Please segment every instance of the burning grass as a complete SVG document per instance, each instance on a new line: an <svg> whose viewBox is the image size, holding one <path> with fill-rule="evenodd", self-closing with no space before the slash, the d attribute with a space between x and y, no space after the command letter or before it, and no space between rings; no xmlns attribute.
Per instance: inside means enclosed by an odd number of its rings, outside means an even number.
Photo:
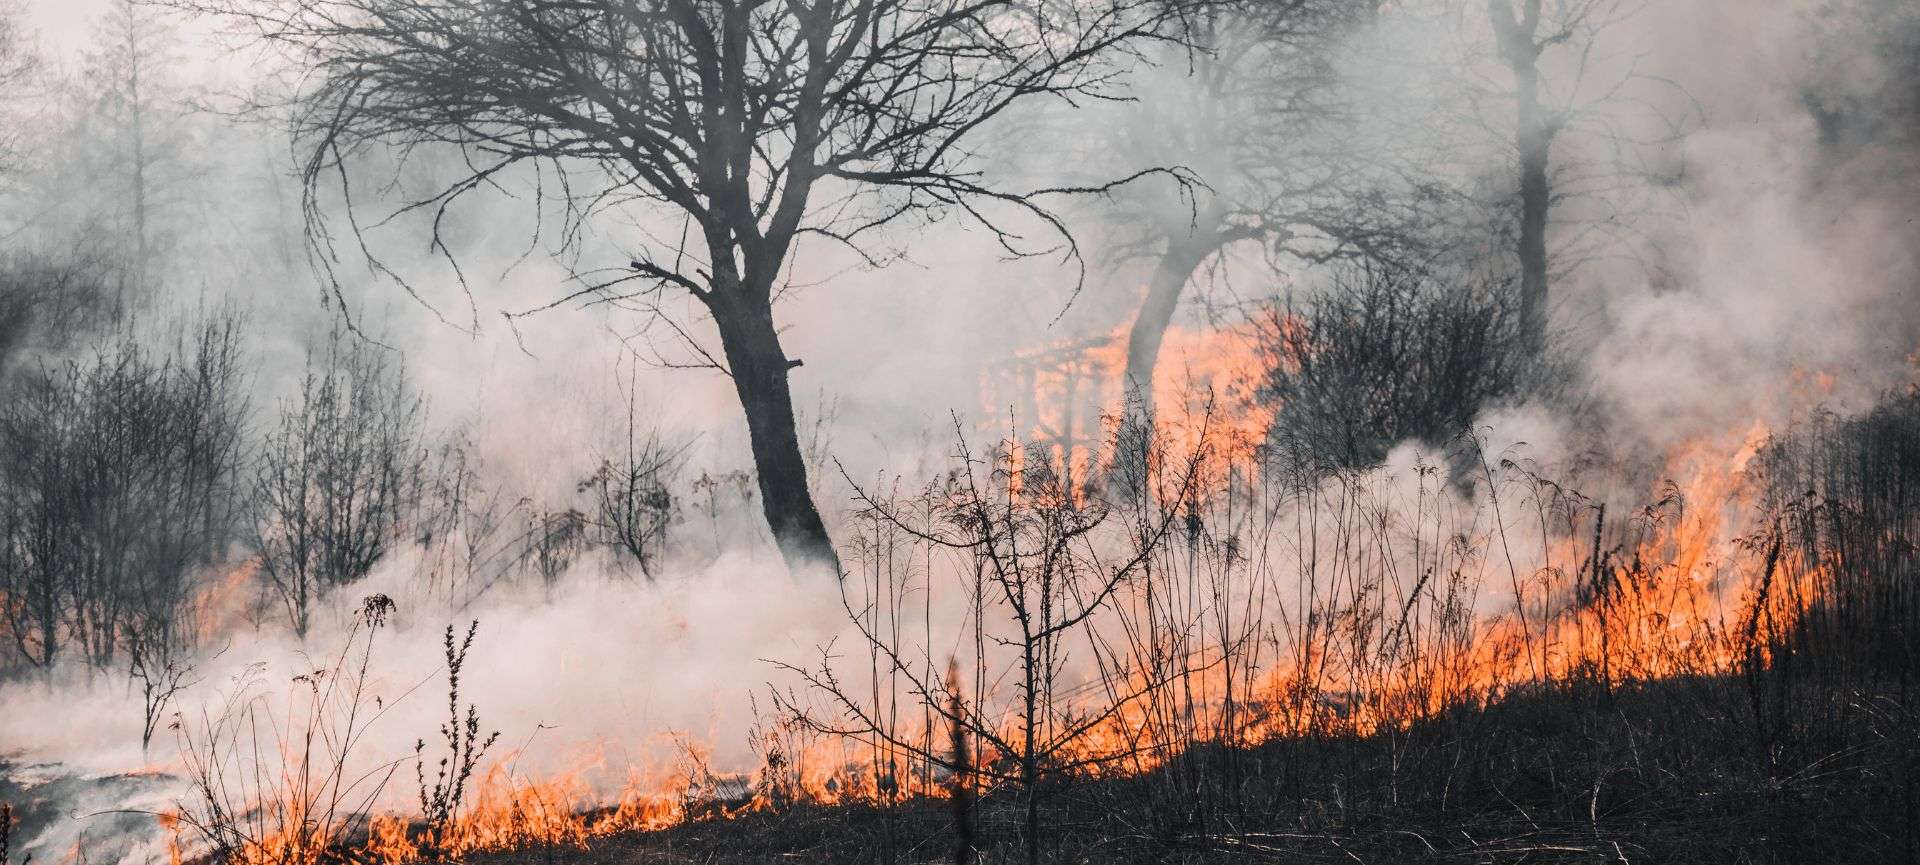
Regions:
<svg viewBox="0 0 1920 865"><path fill-rule="evenodd" d="M1616 688L1612 693L1574 683L1516 692L1488 706L1464 706L1400 731L1373 735L1284 738L1239 748L1200 747L1143 774L1064 781L1044 805L1045 861L1133 863L1320 862L1570 862L1752 863L1900 861L1901 782L1879 770L1901 765L1892 726L1830 729L1799 747L1828 756L1818 770L1772 778L1751 751L1739 682L1725 679L1683 679ZM593 839L586 846L476 854L479 863L841 863L950 861L956 823L948 802L918 798L756 811L720 821L690 821L661 830ZM1024 798L1008 786L983 787L973 807L977 861L1019 861Z"/></svg>
<svg viewBox="0 0 1920 865"><path fill-rule="evenodd" d="M459 687L468 640L446 632L448 696L439 746L399 758L360 753L368 725L387 710L364 687L388 606L371 599L338 655L293 682L296 697L279 716L246 690L181 733L195 794L170 818L177 858L243 863L412 862L501 859L529 849L555 860L685 861L725 853L729 860L926 861L953 848L994 861L1232 861L1236 859L1795 862L1820 836L1791 821L1810 815L1838 829L1862 862L1914 841L1892 828L1913 811L1915 731L1901 667L1835 661L1833 623L1887 592L1867 589L1907 532L1905 522L1777 494L1791 439L1758 429L1678 450L1651 502L1632 509L1584 495L1470 439L1441 461L1413 457L1381 472L1328 468L1267 446L1252 467L1207 451L1207 417L1198 415L1196 444L1167 444L1148 497L1095 499L1050 461L1009 449L959 456L954 472L916 493L865 496L841 589L853 639L789 664L753 737L758 767L712 767L707 742L685 740L671 769L633 773L609 796L599 765L535 778L515 770L525 747L501 752ZM413 762L419 811L381 794ZM1701 832L1724 840L1720 854L1688 847Z"/></svg>

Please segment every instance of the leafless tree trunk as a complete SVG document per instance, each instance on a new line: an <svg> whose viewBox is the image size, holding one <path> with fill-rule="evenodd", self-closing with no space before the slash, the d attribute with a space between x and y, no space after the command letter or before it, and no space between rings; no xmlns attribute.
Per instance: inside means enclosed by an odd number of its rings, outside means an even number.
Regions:
<svg viewBox="0 0 1920 865"><path fill-rule="evenodd" d="M1546 110L1541 104L1539 62L1544 46L1538 40L1543 0L1522 0L1517 14L1511 0L1489 0L1489 14L1497 39L1500 55L1511 71L1515 82L1515 112L1521 208L1518 245L1520 276L1519 316L1525 348L1536 352L1544 345L1549 297L1547 235L1552 192L1549 170L1550 150L1562 124L1557 113Z"/></svg>
<svg viewBox="0 0 1920 865"><path fill-rule="evenodd" d="M805 459L801 451L788 373L797 364L786 357L773 321L771 303L758 291L730 312L716 316L729 369L739 399L746 414L752 455L756 466L762 509L775 539L787 559L838 563L838 557L809 491Z"/></svg>
<svg viewBox="0 0 1920 865"><path fill-rule="evenodd" d="M1115 461L1117 480L1129 495L1144 489L1144 452L1152 438L1156 414L1154 382L1163 342L1188 283L1201 265L1227 242L1218 231L1218 214L1210 210L1203 223L1186 236L1170 236L1149 280L1147 292L1130 327L1122 379L1124 404L1121 427L1117 438Z"/></svg>
<svg viewBox="0 0 1920 865"><path fill-rule="evenodd" d="M1396 258L1418 243L1420 185L1397 159L1366 142L1353 121L1356 98L1334 62L1372 10L1350 0L1205 3L1183 18L1184 49L1160 66L1184 75L1143 79L1141 105L1125 122L1114 124L1113 149L1127 160L1189 165L1206 185L1177 201L1149 195L1125 195L1120 210L1142 235L1133 245L1151 251L1154 265L1128 334L1122 384L1126 401L1115 463L1120 487L1139 483L1138 454L1155 421L1153 382L1166 335L1195 275L1234 245L1258 243L1277 269L1356 257Z"/></svg>
<svg viewBox="0 0 1920 865"><path fill-rule="evenodd" d="M872 262L888 256L867 251L880 229L903 218L959 213L986 224L1013 254L1040 254L1003 222L1010 212L1035 220L1073 250L1072 237L1043 203L1051 195L1109 190L1131 177L1073 188L1009 189L985 185L970 146L978 131L1015 104L1046 96L1095 97L1113 81L1111 60L1158 36L1175 10L1157 0L1107 0L1070 4L950 0L817 0L783 3L682 0L550 0L478 5L450 0L180 0L182 5L239 22L265 43L281 46L312 87L297 100L295 131L310 147L305 167L309 221L317 221L319 184L349 181L346 156L365 144L444 145L464 150L473 172L415 206L438 212L469 191L494 185L520 162L594 165L606 180L598 189L560 191L574 226L612 201L649 202L686 221L682 239L635 251L628 273L613 279L587 279L583 289L537 309L581 299L623 306L671 324L694 358L683 365L717 368L731 376L746 419L765 518L788 564L839 561L810 491L788 380L793 367L773 311L799 240L807 235L851 249ZM717 330L719 351L699 345L700 326L676 322L662 300L682 292L694 298ZM334 255L323 225L313 224L314 257L330 270Z"/></svg>
<svg viewBox="0 0 1920 865"><path fill-rule="evenodd" d="M163 182L168 164L179 160L180 153L168 115L169 94L165 74L173 36L154 8L137 0L117 0L96 26L97 49L89 55L88 71L99 114L112 131L112 150L107 168L119 177L123 197L108 203L124 226L126 275L116 305L121 311L146 300L157 267L154 216L167 185Z"/></svg>
<svg viewBox="0 0 1920 865"><path fill-rule="evenodd" d="M1549 347L1555 298L1551 283L1585 262L1604 257L1633 261L1657 275L1662 270L1647 238L1661 225L1655 200L1674 190L1684 171L1684 151L1673 147L1701 117L1701 107L1674 80L1642 71L1640 57L1609 45L1618 31L1640 13L1641 6L1624 0L1487 0L1494 60L1512 83L1512 137L1502 143L1512 156L1519 209L1514 251L1519 265L1519 314L1525 350L1541 358ZM1473 123L1504 131L1505 123L1474 116Z"/></svg>

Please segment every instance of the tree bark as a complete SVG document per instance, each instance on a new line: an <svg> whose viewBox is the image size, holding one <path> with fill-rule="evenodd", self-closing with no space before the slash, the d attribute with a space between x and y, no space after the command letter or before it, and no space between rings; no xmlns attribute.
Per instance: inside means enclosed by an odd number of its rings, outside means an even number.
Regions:
<svg viewBox="0 0 1920 865"><path fill-rule="evenodd" d="M1122 380L1124 405L1114 464L1121 469L1117 478L1131 489L1145 483L1145 451L1150 445L1156 414L1153 383L1163 342L1187 283L1203 261L1220 247L1217 231L1209 224L1191 234L1171 237L1151 276L1145 297L1130 329Z"/></svg>
<svg viewBox="0 0 1920 865"><path fill-rule="evenodd" d="M1530 354L1544 347L1549 299L1547 235L1551 197L1549 162L1551 145L1556 131L1555 122L1540 105L1538 62L1541 50L1536 41L1541 12L1541 0L1524 0L1518 16L1508 0L1490 0L1489 14L1499 42L1499 50L1515 78L1516 144L1519 160L1521 211L1518 246L1521 269L1520 316L1524 347Z"/></svg>
<svg viewBox="0 0 1920 865"><path fill-rule="evenodd" d="M839 573L839 561L829 534L810 494L805 460L800 448L788 377L792 364L784 353L773 320L770 302L760 302L725 291L714 291L711 301L727 364L746 418L764 515L783 558L796 574L806 565L824 565Z"/></svg>
<svg viewBox="0 0 1920 865"><path fill-rule="evenodd" d="M1546 242L1551 192L1548 168L1550 137L1543 119L1533 85L1538 75L1529 66L1518 102L1521 213L1519 248L1521 267L1520 316L1527 350L1536 351L1544 345L1547 325L1548 284L1548 255Z"/></svg>
<svg viewBox="0 0 1920 865"><path fill-rule="evenodd" d="M1129 333L1127 352L1123 381L1131 396L1137 395L1148 420L1153 416L1152 385L1162 344L1186 285L1200 265L1217 247L1210 233L1206 236L1195 236L1173 240L1162 256L1149 283L1148 291Z"/></svg>

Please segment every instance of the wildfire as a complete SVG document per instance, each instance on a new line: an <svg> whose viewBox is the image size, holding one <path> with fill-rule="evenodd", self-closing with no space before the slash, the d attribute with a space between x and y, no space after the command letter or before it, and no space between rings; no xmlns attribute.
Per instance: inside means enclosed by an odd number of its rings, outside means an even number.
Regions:
<svg viewBox="0 0 1920 865"><path fill-rule="evenodd" d="M1336 552L1331 593L1260 621L1207 620L1156 630L1170 591L1152 581L1178 576L1198 581L1204 531L1197 516L1188 529L1185 570L1173 561L1123 591L1112 632L1174 642L1105 647L1124 680L1061 698L1094 701L1135 694L1051 758L1094 774L1127 775L1153 771L1196 742L1246 747L1277 739L1325 734L1372 735L1544 682L1584 679L1605 685L1678 677L1728 675L1767 658L1757 623L1788 620L1820 589L1825 567L1755 530L1760 498L1746 472L1770 433L1759 424L1741 434L1689 442L1669 455L1655 504L1621 516L1592 501L1549 503L1545 483L1487 477L1487 500L1459 500L1434 482L1435 497L1479 516L1443 531L1368 517L1359 542ZM229 858L247 865L309 865L351 851L351 858L397 865L512 849L585 846L598 837L671 828L696 819L724 820L802 802L888 801L949 795L948 777L930 758L949 734L929 720L922 745L904 748L856 738L765 739L754 775L710 773L703 748L689 744L680 770L630 774L617 796L599 796L588 766L535 781L512 772L513 754L497 759L476 778L461 807L439 826L388 814L372 817L355 837L328 836L294 804L282 803L278 832L247 839ZM1246 333L1173 331L1154 384L1158 431L1176 452L1220 466L1248 464L1274 416L1259 396L1264 369ZM1124 342L1117 333L1109 340L1047 349L1011 372L1038 451L1083 487L1113 456L1095 435L1117 415ZM1276 565L1246 551L1236 536L1217 556L1220 583L1274 578ZM1318 579L1316 558L1277 571L1298 582ZM1455 591L1468 574L1498 590L1492 598ZM1263 640L1273 652L1260 661L1236 661L1233 653ZM1516 556L1510 534L1525 531L1539 547ZM1299 632L1282 636L1271 621L1286 621ZM1413 534L1411 555L1393 537ZM1241 603L1229 591L1214 606ZM163 821L179 837L181 820ZM1172 668L1150 660L1181 658Z"/></svg>
<svg viewBox="0 0 1920 865"><path fill-rule="evenodd" d="M1331 624L1301 640L1297 652L1258 674L1237 682L1222 652L1195 646L1194 671L1181 675L1174 706L1145 701L1124 707L1075 748L1077 757L1124 753L1127 759L1101 766L1127 774L1152 770L1185 745L1211 738L1243 747L1274 739L1337 732L1366 736L1435 715L1459 704L1491 701L1521 688L1550 681L1591 680L1610 688L1628 682L1732 674L1767 659L1770 648L1758 622L1788 622L1814 602L1831 566L1755 531L1758 492L1745 473L1770 432L1758 424L1744 435L1692 442L1676 449L1665 470L1674 480L1660 503L1638 514L1631 529L1604 523L1604 509L1589 509L1585 529L1547 537L1539 562L1514 576L1512 594L1498 608L1463 620L1460 633L1415 648L1389 646L1404 636L1419 596L1377 606L1374 630L1354 615L1303 611L1302 619L1325 615ZM1148 691L1146 677L1136 671L1122 690ZM1497 545L1497 532L1487 529L1485 541Z"/></svg>
<svg viewBox="0 0 1920 865"><path fill-rule="evenodd" d="M230 567L225 568L199 588L191 605L196 627L203 633L230 633L248 619L249 596L257 592L260 581L258 558L249 557Z"/></svg>
<svg viewBox="0 0 1920 865"><path fill-rule="evenodd" d="M1122 381L1126 364L1128 330L1124 325L1104 336L1088 340L1067 341L1023 353L990 372L982 395L992 414L1011 408L1015 425L1027 442L1024 458L1043 458L1061 471L1067 489L1084 489L1113 461L1117 426L1126 413L1126 394ZM1156 440L1166 452L1155 458L1178 462L1206 447L1205 474L1216 478L1229 466L1249 464L1248 456L1263 442L1274 416L1271 402L1261 396L1268 367L1255 346L1256 334L1246 327L1190 328L1175 326L1166 331L1151 386Z"/></svg>
<svg viewBox="0 0 1920 865"><path fill-rule="evenodd" d="M634 831L655 831L677 825L687 817L686 786L676 783L651 783L635 774L611 807L603 806L580 774L567 773L541 781L518 780L498 764L477 784L472 805L445 826L419 826L389 815L374 819L365 851L376 861L401 865L433 858L458 858L485 851L554 847L583 847L593 838ZM732 816L730 811L719 809L714 816Z"/></svg>
<svg viewBox="0 0 1920 865"><path fill-rule="evenodd" d="M255 803L255 810L284 812L286 818L274 821L278 829L235 839L223 853L226 861L247 865L311 865L344 859L405 865L413 862L457 860L479 852L547 847L582 847L595 838L620 833L666 829L686 820L697 797L687 780L656 780L634 772L611 806L596 795L583 770L569 771L541 780L530 780L511 773L511 755L481 775L470 792L470 803L443 825L427 825L391 814L373 815L361 837L341 837L330 832L328 823L300 812L302 796L284 796L284 801ZM170 860L177 863L189 858L190 830L179 814L162 814L159 823L169 835ZM723 803L699 811L701 816L725 818L755 806L749 802L732 808Z"/></svg>
<svg viewBox="0 0 1920 865"><path fill-rule="evenodd" d="M843 741L812 740L795 755L772 757L756 776L709 773L704 746L683 741L684 757L673 771L653 772L629 769L624 787L609 800L592 779L603 767L599 757L545 778L533 779L513 772L519 754L504 754L475 780L463 807L441 826L389 813L371 814L363 831L340 835L337 822L306 814L308 797L289 795L251 805L254 811L276 815L268 824L279 828L229 840L222 861L243 865L320 865L327 862L354 861L403 865L431 861L457 861L479 853L544 848L583 848L595 839L620 834L666 830L692 820L730 820L746 814L784 808L801 801L822 804L896 797L903 792L883 779L900 775L874 768L892 761L873 760ZM194 828L178 812L157 815L173 865L198 859ZM929 785L911 791L919 795L939 795L942 788Z"/></svg>

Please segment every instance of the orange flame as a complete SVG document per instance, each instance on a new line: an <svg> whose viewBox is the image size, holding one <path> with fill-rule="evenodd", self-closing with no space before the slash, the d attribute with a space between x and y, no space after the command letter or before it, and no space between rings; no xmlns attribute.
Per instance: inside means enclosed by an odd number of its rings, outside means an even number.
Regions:
<svg viewBox="0 0 1920 865"><path fill-rule="evenodd" d="M1089 340L1064 342L1022 354L989 372L982 391L991 415L1011 408L1016 427L1037 455L1059 469L1066 489L1083 489L1112 461L1116 427L1126 411L1126 394L1122 381L1126 364L1128 328L1123 325L1108 335ZM1228 466L1240 464L1262 443L1274 418L1272 402L1262 396L1267 363L1255 348L1256 333L1245 327L1191 329L1175 326L1166 331L1151 385L1156 442L1164 445L1167 453L1154 455L1155 462L1182 463L1206 447L1203 475L1216 480Z"/></svg>

